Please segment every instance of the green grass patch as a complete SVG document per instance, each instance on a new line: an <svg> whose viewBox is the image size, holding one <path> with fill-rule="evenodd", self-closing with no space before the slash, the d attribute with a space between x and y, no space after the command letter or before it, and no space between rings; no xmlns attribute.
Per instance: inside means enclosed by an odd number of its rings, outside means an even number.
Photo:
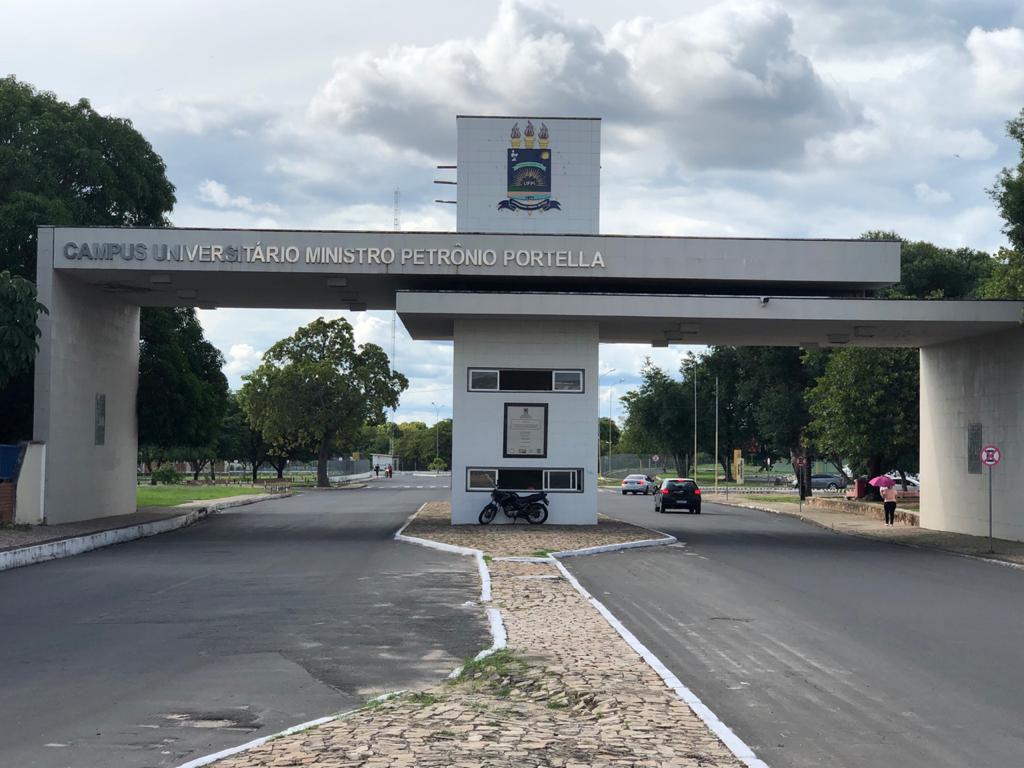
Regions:
<svg viewBox="0 0 1024 768"><path fill-rule="evenodd" d="M739 502L744 500L766 502L791 503L798 504L800 500L798 495L781 494L773 495L759 495L735 494L732 498Z"/></svg>
<svg viewBox="0 0 1024 768"><path fill-rule="evenodd" d="M438 696L429 692L415 692L408 695L407 700L422 707L430 706L442 700L441 697Z"/></svg>
<svg viewBox="0 0 1024 768"><path fill-rule="evenodd" d="M493 562L493 558L491 555L487 554L483 554L482 558L484 562L489 564L489 563Z"/></svg>
<svg viewBox="0 0 1024 768"><path fill-rule="evenodd" d="M477 678L506 677L524 671L527 667L526 662L507 649L502 649L481 659L471 658L465 662L459 675L451 681L455 683Z"/></svg>
<svg viewBox="0 0 1024 768"><path fill-rule="evenodd" d="M219 499L233 496L263 493L264 487L242 486L196 486L174 485L159 485L155 486L138 486L137 491L137 507L162 506L174 506L190 501Z"/></svg>
<svg viewBox="0 0 1024 768"><path fill-rule="evenodd" d="M551 551L542 549L532 552L530 557L546 558L550 555Z"/></svg>

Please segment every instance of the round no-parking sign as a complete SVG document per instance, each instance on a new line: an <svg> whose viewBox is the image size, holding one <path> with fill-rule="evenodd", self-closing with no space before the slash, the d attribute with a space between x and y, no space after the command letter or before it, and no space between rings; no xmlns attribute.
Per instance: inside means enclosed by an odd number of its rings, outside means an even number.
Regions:
<svg viewBox="0 0 1024 768"><path fill-rule="evenodd" d="M660 455L653 455L651 458L652 462L656 464L660 461Z"/></svg>
<svg viewBox="0 0 1024 768"><path fill-rule="evenodd" d="M997 446L993 445L987 445L982 448L980 455L981 462L987 466L995 466L1001 461L1001 452Z"/></svg>

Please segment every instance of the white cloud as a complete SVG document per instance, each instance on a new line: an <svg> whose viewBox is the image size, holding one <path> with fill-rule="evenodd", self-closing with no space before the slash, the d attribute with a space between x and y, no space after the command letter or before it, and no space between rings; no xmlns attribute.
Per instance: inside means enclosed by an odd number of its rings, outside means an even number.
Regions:
<svg viewBox="0 0 1024 768"><path fill-rule="evenodd" d="M648 145L653 138L658 149L698 167L720 165L775 166L802 156L804 141L856 124L857 111L840 92L819 77L809 59L791 48L792 20L781 7L769 2L725 2L697 14L662 22L641 18L618 24L606 35L590 24L568 18L550 4L506 0L487 34L477 39L449 40L428 46L397 46L381 53L364 53L337 61L335 74L314 98L310 112L314 120L342 132L377 136L398 147L412 147L433 155L451 147L454 114L461 112L599 115L615 125L643 127Z"/></svg>
<svg viewBox="0 0 1024 768"><path fill-rule="evenodd" d="M975 26L967 37L966 46L971 55L971 70L974 77L977 98L995 114L1005 115L1014 113L1024 107L1024 30L1014 27L986 31Z"/></svg>
<svg viewBox="0 0 1024 768"><path fill-rule="evenodd" d="M232 196L225 185L211 179L206 179L199 185L198 194L199 199L222 209L235 209L251 213L265 213L278 214L282 213L281 207L271 203L255 203L251 198L244 196Z"/></svg>
<svg viewBox="0 0 1024 768"><path fill-rule="evenodd" d="M227 376L236 380L258 367L262 358L263 351L254 348L248 343L237 343L230 346L225 357L224 371Z"/></svg>
<svg viewBox="0 0 1024 768"><path fill-rule="evenodd" d="M8 70L71 101L86 95L103 111L131 118L165 160L179 199L171 219L178 226L258 228L392 229L392 190L401 187L404 230L452 230L454 209L433 203L435 164L454 159L456 113L595 115L603 118L602 229L630 234L849 237L869 229L893 229L910 238L993 250L1004 242L1000 221L985 191L1000 168L1018 162L1018 147L1004 136L1004 123L1024 107L1024 12L1015 0L968 3L939 0L837 2L833 0L677 0L635 0L627 5L578 0L412 5L385 0L354 15L341 4L321 2L252 9L242 31L234 12L191 0L171 11L114 0L86 10L68 5L56 27L46 4L15 0L12 25L0 25L0 43ZM350 317L360 338L390 349L390 314L233 310L200 313L208 333L225 353L233 386L269 345L319 315ZM399 415L433 421L433 402L451 407L451 344L412 342L398 327L397 366L411 378ZM618 369L631 387L647 355L675 374L681 350L632 345L602 345L601 365ZM155 56L141 41L162 37L192 41L186 56ZM90 43L116 23L125 45L100 50ZM602 385L602 412L606 412L609 387Z"/></svg>
<svg viewBox="0 0 1024 768"><path fill-rule="evenodd" d="M920 182L914 185L915 194L918 200L929 205L935 205L947 203L952 200L952 195L948 191L935 189L925 182Z"/></svg>

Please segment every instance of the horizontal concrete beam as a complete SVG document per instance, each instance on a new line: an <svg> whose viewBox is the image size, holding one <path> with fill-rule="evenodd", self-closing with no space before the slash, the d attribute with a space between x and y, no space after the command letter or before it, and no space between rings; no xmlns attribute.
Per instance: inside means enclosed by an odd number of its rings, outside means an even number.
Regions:
<svg viewBox="0 0 1024 768"><path fill-rule="evenodd" d="M850 294L895 283L900 279L900 244L893 241L656 237L413 232L330 232L259 230L55 227L39 230L53 241L53 267L138 305L174 305L332 308L355 304L373 308L391 308L396 290L541 290L669 292L736 293L767 291L782 293Z"/></svg>
<svg viewBox="0 0 1024 768"><path fill-rule="evenodd" d="M840 346L917 347L1021 327L1024 301L944 301L738 296L647 296L623 294L450 293L404 292L399 294L396 309L413 339L451 339L454 319L485 318L514 322L527 319L572 318L598 320L601 343L704 344L756 346Z"/></svg>

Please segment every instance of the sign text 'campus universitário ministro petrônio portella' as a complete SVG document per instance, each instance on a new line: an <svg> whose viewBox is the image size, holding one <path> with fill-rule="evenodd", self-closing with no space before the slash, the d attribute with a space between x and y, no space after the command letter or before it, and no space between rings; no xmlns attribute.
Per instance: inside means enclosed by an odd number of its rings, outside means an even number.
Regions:
<svg viewBox="0 0 1024 768"><path fill-rule="evenodd" d="M108 242L94 243L68 241L62 248L63 259L70 260L142 262L147 261L170 265L176 263L305 264L447 266L604 269L605 261L601 251L468 248L457 246L446 248L414 248L277 245L201 244L171 244L136 242Z"/></svg>

